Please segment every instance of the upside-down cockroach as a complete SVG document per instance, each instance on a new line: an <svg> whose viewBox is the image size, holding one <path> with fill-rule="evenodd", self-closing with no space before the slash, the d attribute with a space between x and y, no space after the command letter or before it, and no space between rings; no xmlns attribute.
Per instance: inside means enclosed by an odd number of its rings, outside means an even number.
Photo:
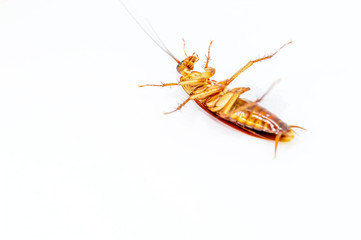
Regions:
<svg viewBox="0 0 361 240"><path fill-rule="evenodd" d="M258 104L272 88L274 83L262 97L254 101L240 98L240 95L251 89L247 87L242 87L231 89L226 87L239 75L255 63L271 58L287 45L292 43L292 41L285 44L272 54L249 62L228 79L219 82L211 79L215 72L215 68L209 67L210 55L210 49L213 41L211 41L208 48L208 52L203 72L194 71L194 65L200 58L194 53L190 56L187 55L185 49L185 40L183 47L186 57L183 61L179 61L168 49L155 32L151 26L147 31L140 21L131 13L122 1L120 1L128 12L136 22L143 30L160 48L177 62L176 70L181 74L179 83L149 84L141 85L138 87L153 86L163 87L168 86L182 86L189 97L173 111L164 114L168 114L181 109L189 101L194 100L200 107L220 121L236 129L256 137L275 141L275 155L276 155L278 143L291 141L295 134L292 128L302 128L294 125L288 125L274 114ZM154 35L152 36L150 30Z"/></svg>

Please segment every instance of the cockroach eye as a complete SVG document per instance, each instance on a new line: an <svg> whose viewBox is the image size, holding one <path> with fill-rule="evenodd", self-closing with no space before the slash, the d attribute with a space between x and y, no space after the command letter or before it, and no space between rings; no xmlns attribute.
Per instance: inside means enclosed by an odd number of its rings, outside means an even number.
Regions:
<svg viewBox="0 0 361 240"><path fill-rule="evenodd" d="M181 65L182 63L183 65L184 59L183 61L179 62L176 68L179 73L181 73L179 69L179 68Z"/></svg>

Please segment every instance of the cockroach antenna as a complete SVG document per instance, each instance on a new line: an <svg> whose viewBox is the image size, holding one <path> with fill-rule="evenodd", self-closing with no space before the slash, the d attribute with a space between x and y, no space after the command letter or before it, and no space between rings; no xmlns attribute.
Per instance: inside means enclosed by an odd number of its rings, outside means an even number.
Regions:
<svg viewBox="0 0 361 240"><path fill-rule="evenodd" d="M294 125L289 125L274 114L259 104L262 100L279 80L273 83L263 95L258 99L254 101L248 100L240 96L251 89L248 87L239 87L231 89L227 88L238 76L254 64L271 58L287 45L292 43L292 41L282 45L278 50L271 54L248 62L229 78L222 81L217 81L211 78L215 75L215 68L208 66L210 59L210 48L213 41L209 44L207 57L203 72L193 71L195 63L199 60L198 55L195 53L189 56L186 54L184 42L183 48L186 58L181 62L171 53L162 41L150 23L141 22L127 7L122 0L119 0L130 15L142 29L158 46L178 63L177 70L181 75L179 82L156 84L147 84L139 85L139 87L146 87L150 86L155 87L178 86L182 87L189 96L175 110L164 113L167 114L179 111L189 102L193 100L205 111L220 121L238 130L253 136L274 141L275 143L274 156L276 156L278 143L291 141L295 135L293 128L304 128Z"/></svg>
<svg viewBox="0 0 361 240"><path fill-rule="evenodd" d="M147 30L146 28L138 18L133 14L122 0L119 0L119 1L123 6L129 14L143 31L147 34L150 39L156 44L166 53L178 63L180 63L180 62L170 51L166 46L150 23L148 20L147 23L149 25L150 31L149 29ZM151 33L155 34L152 37Z"/></svg>

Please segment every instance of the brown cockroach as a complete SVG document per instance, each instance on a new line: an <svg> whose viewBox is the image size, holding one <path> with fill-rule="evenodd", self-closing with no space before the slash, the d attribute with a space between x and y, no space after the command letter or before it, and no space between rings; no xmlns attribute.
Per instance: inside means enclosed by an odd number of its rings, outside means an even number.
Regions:
<svg viewBox="0 0 361 240"><path fill-rule="evenodd" d="M150 29L155 34L152 36L129 10L122 1L120 1L132 17L148 36L165 52L177 62L177 71L181 74L180 81L176 83L150 84L141 85L138 87L153 86L163 87L168 86L182 86L189 97L173 111L164 114L168 114L179 110L189 101L193 100L203 109L217 119L230 126L247 134L261 138L275 141L275 156L277 149L278 143L291 141L294 137L295 133L292 129L301 127L287 124L265 108L258 104L266 95L270 91L274 83L263 96L255 101L251 101L239 97L243 93L251 89L247 87L241 87L228 90L227 86L239 75L255 63L271 58L287 45L293 43L291 41L283 45L274 53L258 59L249 61L245 66L240 69L232 76L228 79L219 82L211 79L215 72L215 68L209 67L210 55L210 50L213 40L209 44L207 57L203 72L194 71L194 65L200 58L194 53L190 56L187 55L185 49L185 40L183 47L186 58L181 62L170 52L150 25Z"/></svg>

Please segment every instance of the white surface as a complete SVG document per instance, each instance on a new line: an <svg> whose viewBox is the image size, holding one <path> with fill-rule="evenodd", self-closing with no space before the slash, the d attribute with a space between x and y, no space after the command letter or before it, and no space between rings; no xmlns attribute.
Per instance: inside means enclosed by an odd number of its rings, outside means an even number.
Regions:
<svg viewBox="0 0 361 240"><path fill-rule="evenodd" d="M180 1L133 1L131 5L140 15L148 17L167 46L179 59L183 58L181 37L186 39L188 53L197 52L202 59L197 66L201 67L210 39L214 40L211 65L218 69L214 79L223 81L250 60L271 53L290 40L295 41L271 60L257 64L239 77L231 86L249 86L253 90L243 96L253 100L262 95L275 79L283 79L261 103L289 123L306 127L308 132L299 131L295 140L288 144L280 144L277 159L273 160L273 143L248 136L212 120L194 103L188 103L181 112L165 116L162 112L173 110L187 95L179 88L137 88L138 83L176 82L179 76L175 69L176 63L159 49L139 28L116 0L31 0L1 0L0 5L0 239L208 239L360 239L361 212L360 201L361 168L360 145L360 63L359 4L355 1L237 1L225 0L216 2L184 0Z"/></svg>

